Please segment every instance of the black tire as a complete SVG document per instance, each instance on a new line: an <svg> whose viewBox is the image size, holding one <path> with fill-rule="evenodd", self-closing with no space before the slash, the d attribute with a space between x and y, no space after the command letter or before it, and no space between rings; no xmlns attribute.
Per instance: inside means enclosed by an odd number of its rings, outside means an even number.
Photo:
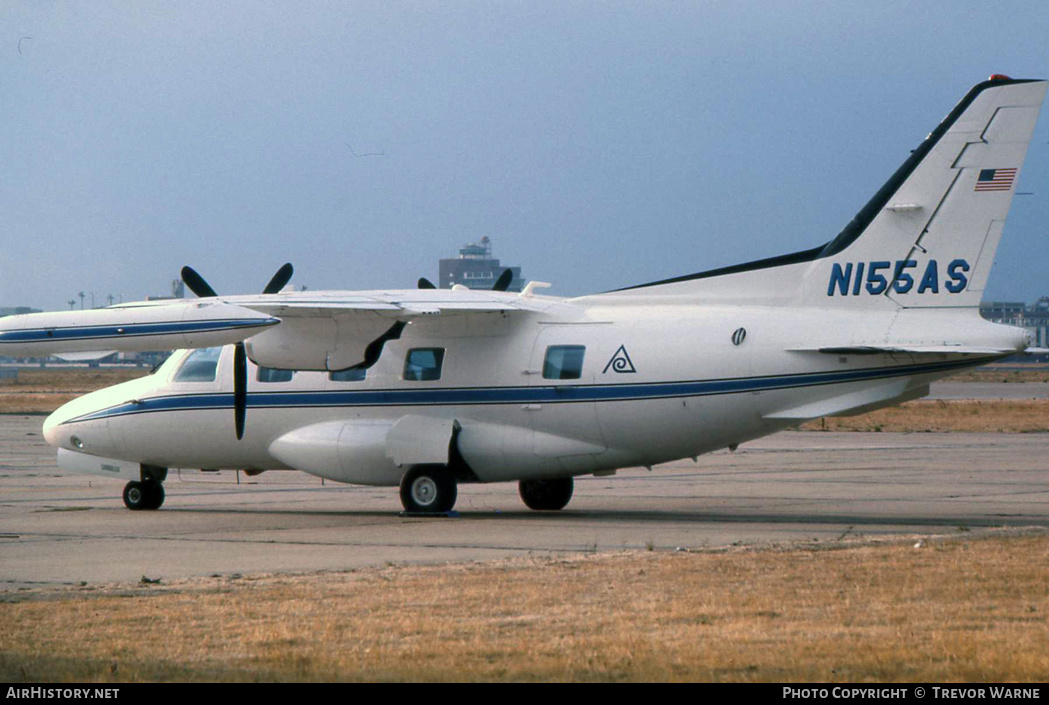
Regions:
<svg viewBox="0 0 1049 705"><path fill-rule="evenodd" d="M147 489L147 495L148 503L146 509L153 510L159 509L165 501L165 492L161 482L151 481L142 483Z"/></svg>
<svg viewBox="0 0 1049 705"><path fill-rule="evenodd" d="M134 511L146 509L148 502L146 489L141 482L133 481L127 483L123 491L123 502L128 509Z"/></svg>
<svg viewBox="0 0 1049 705"><path fill-rule="evenodd" d="M123 502L128 509L136 511L141 510L154 510L159 508L163 503L165 496L162 484L154 481L147 481L143 482L134 481L127 483L123 491Z"/></svg>
<svg viewBox="0 0 1049 705"><path fill-rule="evenodd" d="M411 513L442 513L451 511L457 498L457 484L447 467L439 465L421 465L413 467L403 476L400 487L400 497L405 511Z"/></svg>
<svg viewBox="0 0 1049 705"><path fill-rule="evenodd" d="M519 482L519 493L526 506L534 510L545 510L554 511L563 509L569 502L573 494L574 484L573 477L564 478L531 480L523 480Z"/></svg>

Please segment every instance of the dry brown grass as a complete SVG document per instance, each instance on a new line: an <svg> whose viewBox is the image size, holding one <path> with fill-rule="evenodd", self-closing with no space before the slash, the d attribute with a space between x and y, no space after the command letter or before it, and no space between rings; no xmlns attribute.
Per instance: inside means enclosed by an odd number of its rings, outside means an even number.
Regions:
<svg viewBox="0 0 1049 705"><path fill-rule="evenodd" d="M146 368L24 368L19 370L17 382L5 381L0 384L0 413L22 414L33 413L50 413L66 402L89 392L143 376L150 371Z"/></svg>
<svg viewBox="0 0 1049 705"><path fill-rule="evenodd" d="M1024 433L1049 431L1049 399L1009 400L919 400L857 416L824 418L803 424L802 430L897 432L987 432Z"/></svg>
<svg viewBox="0 0 1049 705"><path fill-rule="evenodd" d="M1049 675L1049 589L1046 584L1049 540L1044 533L1006 537L930 540L920 549L906 543L861 545L833 550L741 550L729 552L616 554L427 567L391 567L352 573L188 581L174 585L22 593L0 608L0 679L6 681L269 680L527 680L866 681L1044 681Z"/></svg>
<svg viewBox="0 0 1049 705"><path fill-rule="evenodd" d="M952 382L1005 383L1049 383L1049 365L1041 364L1027 364L1022 367L1006 364L992 364L953 375L948 380Z"/></svg>

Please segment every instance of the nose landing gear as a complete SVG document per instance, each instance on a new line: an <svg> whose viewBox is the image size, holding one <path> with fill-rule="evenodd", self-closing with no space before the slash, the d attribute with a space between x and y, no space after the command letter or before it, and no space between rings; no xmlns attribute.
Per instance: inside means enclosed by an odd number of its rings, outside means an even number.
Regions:
<svg viewBox="0 0 1049 705"><path fill-rule="evenodd" d="M125 487L123 493L123 501L126 507L131 510L156 510L164 503L165 495L162 483L167 477L167 468L142 464L141 469L141 481L130 481Z"/></svg>
<svg viewBox="0 0 1049 705"><path fill-rule="evenodd" d="M156 510L164 503L165 495L162 483L154 480L146 480L141 482L136 481L128 482L123 491L123 500L126 507L131 510Z"/></svg>

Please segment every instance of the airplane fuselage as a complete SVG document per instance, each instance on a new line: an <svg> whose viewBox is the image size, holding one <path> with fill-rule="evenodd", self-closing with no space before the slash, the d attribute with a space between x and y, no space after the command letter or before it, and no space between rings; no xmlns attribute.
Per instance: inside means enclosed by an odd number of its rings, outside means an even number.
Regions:
<svg viewBox="0 0 1049 705"><path fill-rule="evenodd" d="M473 481L498 481L578 475L670 461L731 446L825 415L855 413L925 395L929 382L996 356L948 353L919 359L907 354L824 354L802 349L813 328L837 327L847 340L850 326L867 336L880 325L876 313L857 323L855 317L824 310L777 307L710 307L653 303L649 305L578 306L567 315L492 313L481 316L426 318L413 322L399 339L387 342L378 361L368 369L340 376L318 371L276 372L249 367L246 431L243 440L233 438L232 345L222 349L211 381L179 379L190 352L177 353L153 375L87 395L59 409L44 426L48 441L67 450L159 467L262 470L296 468L340 482L397 486L403 473L386 441L393 424L407 415L456 420L461 428L456 443ZM1021 349L1023 331L987 323L974 336L990 347ZM437 351L443 357L435 379L417 379L406 367L417 351ZM579 370L550 370L550 351L571 353ZM885 331L903 325L896 313L882 316ZM949 320L943 332L925 331L928 341L948 336Z"/></svg>

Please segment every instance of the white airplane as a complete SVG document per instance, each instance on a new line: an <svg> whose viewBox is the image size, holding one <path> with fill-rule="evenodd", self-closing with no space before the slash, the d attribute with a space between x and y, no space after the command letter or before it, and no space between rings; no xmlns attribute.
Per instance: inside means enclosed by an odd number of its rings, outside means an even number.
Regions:
<svg viewBox="0 0 1049 705"><path fill-rule="evenodd" d="M283 292L292 268L282 268L260 296L218 296L191 268L182 275L199 300L125 304L97 310L31 314L0 319L0 354L22 356L103 349L128 351L182 348L150 376L85 395L59 408L45 422L44 433L64 469L128 480L123 500L130 509L158 509L168 468L241 469L250 473L291 468L345 483L398 487L406 512L449 512L456 501L457 483L519 481L520 495L530 509L560 510L571 500L574 475L613 475L618 468L653 465L729 447L823 416L855 414L925 396L931 381L1032 348L1024 330L983 321L977 310L1048 82L996 76L973 87L838 235L825 244L802 252L568 300L535 295L536 281L521 292L423 289L395 291Z"/></svg>

